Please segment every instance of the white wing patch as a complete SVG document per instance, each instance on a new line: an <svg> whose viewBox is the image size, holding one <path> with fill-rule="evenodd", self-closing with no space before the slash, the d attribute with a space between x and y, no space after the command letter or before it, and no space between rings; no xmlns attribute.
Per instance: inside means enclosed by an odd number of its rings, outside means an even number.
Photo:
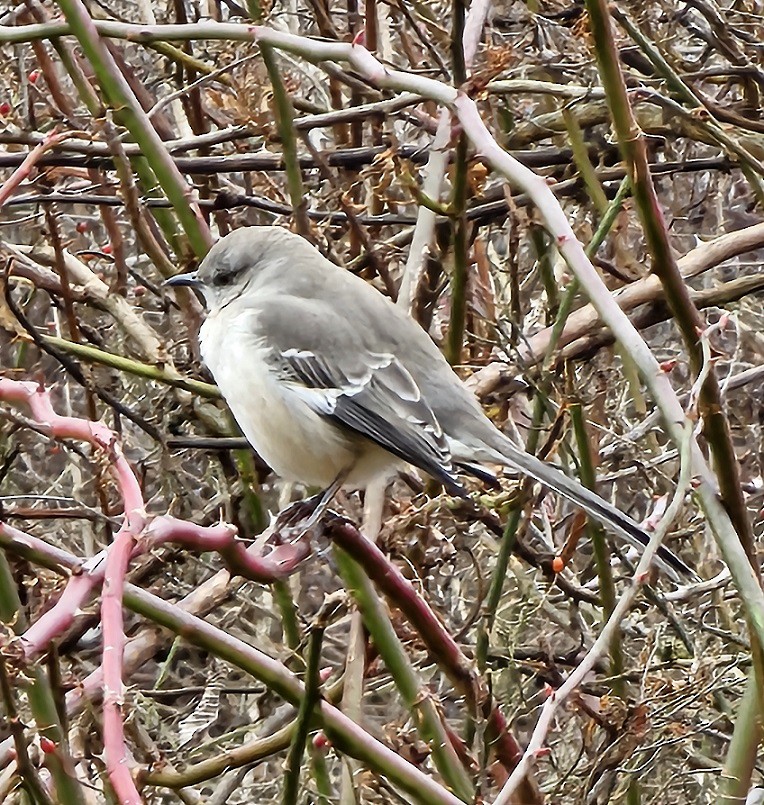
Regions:
<svg viewBox="0 0 764 805"><path fill-rule="evenodd" d="M278 354L276 361L282 382L314 411L331 418L339 425L354 430L398 456L442 480L452 489L461 489L452 474L450 448L441 426L410 373L393 354L385 353L352 353L334 363L310 350L288 349Z"/></svg>

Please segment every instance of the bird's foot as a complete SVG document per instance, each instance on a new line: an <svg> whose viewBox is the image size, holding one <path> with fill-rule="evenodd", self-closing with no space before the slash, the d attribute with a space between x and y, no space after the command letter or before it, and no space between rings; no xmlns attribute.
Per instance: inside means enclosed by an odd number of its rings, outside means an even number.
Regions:
<svg viewBox="0 0 764 805"><path fill-rule="evenodd" d="M304 500L294 502L281 511L276 518L272 530L274 534L289 534L291 539L298 539L310 530L314 529L328 509L342 483L344 476L341 476L326 489L319 493Z"/></svg>
<svg viewBox="0 0 764 805"><path fill-rule="evenodd" d="M273 524L272 529L274 533L286 533L298 530L303 533L314 526L323 513L323 509L319 511L322 495L318 494L306 499L294 502L279 512Z"/></svg>

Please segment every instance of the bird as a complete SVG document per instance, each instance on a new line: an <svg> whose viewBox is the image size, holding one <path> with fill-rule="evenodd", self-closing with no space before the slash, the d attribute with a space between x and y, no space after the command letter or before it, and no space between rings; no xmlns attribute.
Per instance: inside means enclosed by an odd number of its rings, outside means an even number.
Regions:
<svg viewBox="0 0 764 805"><path fill-rule="evenodd" d="M637 548L645 548L650 535L623 512L558 469L517 447L487 416L425 330L402 309L366 281L326 258L310 242L280 226L239 227L215 242L195 271L176 275L165 281L170 287L189 286L201 294L208 312L199 332L200 354L247 441L281 478L328 490L323 499L330 499L339 487L365 488L411 464L439 481L451 495L467 497L460 473L495 482L490 466L503 466L526 475L564 497ZM675 578L694 574L680 558L663 546L658 553L658 563Z"/></svg>

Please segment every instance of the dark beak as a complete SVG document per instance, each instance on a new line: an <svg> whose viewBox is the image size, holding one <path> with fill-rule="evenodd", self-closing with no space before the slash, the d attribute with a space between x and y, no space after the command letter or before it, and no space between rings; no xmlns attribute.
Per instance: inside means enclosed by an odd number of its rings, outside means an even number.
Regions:
<svg viewBox="0 0 764 805"><path fill-rule="evenodd" d="M199 288L202 284L198 277L196 272L190 272L176 275L168 279L162 284L173 287L186 286L194 288Z"/></svg>

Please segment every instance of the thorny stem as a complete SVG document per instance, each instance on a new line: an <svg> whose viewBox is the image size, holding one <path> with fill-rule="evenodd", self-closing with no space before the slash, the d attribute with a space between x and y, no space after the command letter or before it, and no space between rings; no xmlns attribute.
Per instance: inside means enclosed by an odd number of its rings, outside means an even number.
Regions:
<svg viewBox="0 0 764 805"><path fill-rule="evenodd" d="M561 687L551 692L544 706L522 759L492 805L509 805L517 786L539 755L553 721L555 712L572 692L581 684L598 659L608 648L621 627L621 622L633 604L647 578L651 563L663 539L681 510L689 483L692 469L690 450L692 439L691 424L686 426L686 439L682 448L680 478L672 500L643 554L634 573L631 585L622 596L594 643L578 666L568 677Z"/></svg>
<svg viewBox="0 0 764 805"><path fill-rule="evenodd" d="M474 796L471 780L455 752L441 721L431 695L423 689L386 613L362 567L346 552L339 548L335 552L336 561L346 587L352 594L362 614L364 622L400 694L424 740L429 744L434 764L446 783L465 802L471 802Z"/></svg>
<svg viewBox="0 0 764 805"><path fill-rule="evenodd" d="M320 698L319 668L323 636L326 625L320 616L312 626L309 633L305 677L305 690L300 704L290 747L284 769L285 773L282 797L282 805L297 805L301 766L313 711Z"/></svg>
<svg viewBox="0 0 764 805"><path fill-rule="evenodd" d="M605 0L587 0L597 61L619 144L627 164L633 193L652 260L652 271L660 278L666 298L687 348L694 373L698 377L703 366L699 336L706 328L678 268L649 167L645 138L636 121L630 105L620 64L608 7ZM721 499L742 551L748 559L759 602L764 598L761 591L758 563L751 524L741 486L739 467L722 401L716 372L710 367L702 387L698 409L703 422L703 433L711 447ZM741 588L741 594L747 605L752 631L751 650L759 684L760 706L764 713L764 611L759 611L754 601ZM725 545L728 560L730 546Z"/></svg>

